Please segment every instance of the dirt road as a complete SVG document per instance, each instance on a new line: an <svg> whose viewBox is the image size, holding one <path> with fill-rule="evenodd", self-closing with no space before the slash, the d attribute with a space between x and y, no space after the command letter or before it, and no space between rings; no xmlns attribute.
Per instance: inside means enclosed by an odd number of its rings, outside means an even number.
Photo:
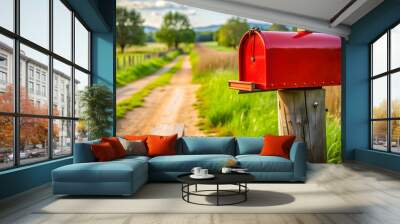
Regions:
<svg viewBox="0 0 400 224"><path fill-rule="evenodd" d="M160 69L155 73L151 75L142 78L123 87L118 88L117 91L117 103L121 102L120 101L129 97L133 94L141 89L160 75L171 69L173 65L177 62L177 58L171 62L167 64Z"/></svg>
<svg viewBox="0 0 400 224"><path fill-rule="evenodd" d="M191 83L192 78L191 67L188 56L184 56L184 62L181 69L173 76L169 85L154 89L150 95L145 100L144 106L133 110L127 113L123 119L118 120L117 125L117 135L136 134L147 134L151 133L153 129L162 125L170 125L183 124L185 129L185 136L194 136L205 135L197 128L198 116L197 110L193 106L196 101L195 93L199 86Z"/></svg>

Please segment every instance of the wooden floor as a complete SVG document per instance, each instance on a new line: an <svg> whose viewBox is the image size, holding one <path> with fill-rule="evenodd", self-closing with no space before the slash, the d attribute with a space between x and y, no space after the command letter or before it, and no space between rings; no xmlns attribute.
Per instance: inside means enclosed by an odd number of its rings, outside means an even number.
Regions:
<svg viewBox="0 0 400 224"><path fill-rule="evenodd" d="M400 174L393 173L359 164L347 164L343 165L311 165L308 177L308 182L316 183L321 185L338 195L349 203L353 201L362 202L366 204L361 213L353 214L150 214L37 214L33 213L37 208L46 204L55 199L51 194L50 186L44 186L34 190L0 202L0 223L27 223L31 224L70 223L88 223L123 224L135 223L140 224L214 224L227 223L231 224L290 223L302 223L306 224L321 223L339 223L343 224L350 223L373 223L396 224L400 223Z"/></svg>

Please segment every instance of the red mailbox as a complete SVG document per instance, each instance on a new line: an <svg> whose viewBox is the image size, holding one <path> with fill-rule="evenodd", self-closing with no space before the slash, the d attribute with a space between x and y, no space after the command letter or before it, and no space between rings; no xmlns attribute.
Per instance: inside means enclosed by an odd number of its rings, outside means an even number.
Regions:
<svg viewBox="0 0 400 224"><path fill-rule="evenodd" d="M336 36L326 34L306 32L264 32L256 30L250 30L241 39L239 50L239 81L230 81L229 86L234 89L245 91L264 91L281 89L302 88L312 88L331 85L340 85L341 81L341 39Z"/></svg>

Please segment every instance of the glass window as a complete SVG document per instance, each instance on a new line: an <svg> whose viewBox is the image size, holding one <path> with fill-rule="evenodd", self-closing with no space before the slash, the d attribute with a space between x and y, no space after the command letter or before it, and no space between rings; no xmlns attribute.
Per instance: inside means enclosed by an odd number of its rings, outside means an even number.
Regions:
<svg viewBox="0 0 400 224"><path fill-rule="evenodd" d="M0 112L13 112L14 104L14 75L12 66L13 50L13 40L4 36L0 34ZM1 9L0 12L1 14Z"/></svg>
<svg viewBox="0 0 400 224"><path fill-rule="evenodd" d="M391 116L393 117L400 118L400 87L400 72L398 72L396 73L391 75Z"/></svg>
<svg viewBox="0 0 400 224"><path fill-rule="evenodd" d="M0 26L9 30L12 31L14 30L14 25L13 20L14 22L14 0L1 0L0 3Z"/></svg>
<svg viewBox="0 0 400 224"><path fill-rule="evenodd" d="M396 153L400 153L400 73L397 69L400 65L400 25L397 26L389 31L388 31L373 43L370 46L372 60L371 61L371 103L372 107L371 120L371 147L376 150L386 151ZM390 46L386 43L390 41ZM391 55L387 55L389 51Z"/></svg>
<svg viewBox="0 0 400 224"><path fill-rule="evenodd" d="M79 120L75 122L75 142L83 142L88 140L88 131L86 122L83 120Z"/></svg>
<svg viewBox="0 0 400 224"><path fill-rule="evenodd" d="M83 90L88 86L89 86L89 75L77 69L75 69L75 117L77 117L79 118L81 113L80 100L80 96Z"/></svg>
<svg viewBox="0 0 400 224"><path fill-rule="evenodd" d="M387 34L384 34L384 35L377 40L377 41L372 44L372 53L373 51L372 58L372 68L373 72L372 75L374 76L383 73L387 71Z"/></svg>
<svg viewBox="0 0 400 224"><path fill-rule="evenodd" d="M84 68L89 70L89 33L79 20L75 17L75 63L79 65Z"/></svg>
<svg viewBox="0 0 400 224"><path fill-rule="evenodd" d="M391 30L391 69L395 69L400 67L400 24Z"/></svg>
<svg viewBox="0 0 400 224"><path fill-rule="evenodd" d="M44 93L41 89L41 85L39 83L41 79L41 71L45 73L46 81L45 80L46 87L48 84L48 60L49 62L48 56L22 44L21 45L21 59L20 64L21 68L20 77L21 82L20 89L20 105L21 113L28 114L38 114L43 115L48 114L48 106L49 98L48 100L47 88L45 88ZM26 76L25 68L27 63L36 69L37 79L35 94L29 94L29 91L27 91ZM41 102L43 102L39 104L33 105L30 102L31 99Z"/></svg>
<svg viewBox="0 0 400 224"><path fill-rule="evenodd" d="M90 83L90 57L90 33L80 21L76 18L75 13L68 5L68 1L58 0L0 0L0 113L0 170L47 160L54 157L70 156L73 151L73 145L74 139L87 140L87 130L84 122L77 122L81 112L79 107L80 99L79 95ZM15 80L16 76L19 81L19 99L15 99ZM19 59L19 74L15 73L14 69L17 64L14 59L16 55ZM19 3L19 13L15 14L15 2ZM19 42L19 51L15 52L14 42ZM57 60L53 55L61 56L64 60ZM17 121L19 127L12 127ZM15 128L19 129L18 133L13 132ZM20 30L19 35L13 30ZM77 73L74 81L73 72ZM74 49L71 43L76 43ZM52 89L49 88L52 80ZM14 108L20 108L16 112ZM49 17L51 11L53 16ZM13 23L19 21L18 25ZM21 158L16 160L15 156ZM52 42L52 49L49 48ZM76 106L73 104L76 99ZM10 35L11 31L15 35ZM72 55L77 55L73 59ZM19 145L14 145L15 141Z"/></svg>
<svg viewBox="0 0 400 224"><path fill-rule="evenodd" d="M19 151L20 157L20 164L25 164L34 163L40 161L49 159L48 146L48 119L39 118L21 117L20 120L20 153Z"/></svg>
<svg viewBox="0 0 400 224"><path fill-rule="evenodd" d="M391 121L391 151L396 153L400 153L400 120L393 120L395 121Z"/></svg>
<svg viewBox="0 0 400 224"><path fill-rule="evenodd" d="M3 169L11 167L14 165L13 138L14 137L13 132L14 127L13 124L13 117L9 116L0 116L0 166L0 170Z"/></svg>
<svg viewBox="0 0 400 224"><path fill-rule="evenodd" d="M71 66L65 64L55 59L53 61L53 80L54 78L53 85L53 114L64 117L72 117L72 90L69 88L64 88L65 83L72 83L72 76L71 74L72 70ZM60 111L63 106L65 108L64 112ZM59 97L61 97L61 101L57 101ZM59 81L60 80L65 80L65 82Z"/></svg>
<svg viewBox="0 0 400 224"><path fill-rule="evenodd" d="M49 48L49 4L49 0L34 0L36 1L28 0L20 0L20 32L22 36L31 41L45 48Z"/></svg>
<svg viewBox="0 0 400 224"><path fill-rule="evenodd" d="M56 157L64 156L73 154L72 153L72 121L70 120L64 120L56 119L58 120L53 120L53 132L52 136L53 140L53 156Z"/></svg>
<svg viewBox="0 0 400 224"><path fill-rule="evenodd" d="M372 122L372 126L373 140L372 138L373 144L373 149L379 150L382 151L387 151L387 133L388 135L387 128L387 121L374 121Z"/></svg>
<svg viewBox="0 0 400 224"><path fill-rule="evenodd" d="M72 12L59 0L53 0L53 51L66 59L71 60L72 32Z"/></svg>
<svg viewBox="0 0 400 224"><path fill-rule="evenodd" d="M386 118L387 116L387 76L375 79L374 79L372 84L373 86L372 96L373 108L373 118Z"/></svg>

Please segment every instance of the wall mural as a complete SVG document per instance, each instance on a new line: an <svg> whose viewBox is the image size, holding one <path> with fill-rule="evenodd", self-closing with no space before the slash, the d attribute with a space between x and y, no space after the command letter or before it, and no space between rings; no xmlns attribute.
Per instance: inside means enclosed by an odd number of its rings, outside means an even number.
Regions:
<svg viewBox="0 0 400 224"><path fill-rule="evenodd" d="M341 105L340 66L340 38L329 35L312 33L293 27L248 19L190 7L166 1L152 1L118 0L117 19L117 119L117 135L168 134L175 132L187 136L263 136L267 134L293 134L306 141L310 149L317 148L322 156L314 159L309 157L310 161L337 163L341 162L341 127L340 123ZM266 51L272 52L268 69L262 70L267 64L261 60L262 52L266 52L259 39L255 39L256 33L267 36L272 32L282 32L270 38L280 38L281 44ZM286 114L295 109L289 105L301 104L302 100L311 104L305 116L287 118ZM292 96L281 89L294 88L303 96ZM259 66L253 72L243 71L246 62L250 63L248 69L252 70L252 63ZM288 80L270 88L267 88L273 81ZM307 46L312 49L310 53L297 51ZM273 76L268 78L267 71L274 69ZM247 36L249 40L241 44L241 38ZM300 132L305 126L309 131ZM293 44L297 46L288 51ZM304 110L308 108L305 102Z"/></svg>

